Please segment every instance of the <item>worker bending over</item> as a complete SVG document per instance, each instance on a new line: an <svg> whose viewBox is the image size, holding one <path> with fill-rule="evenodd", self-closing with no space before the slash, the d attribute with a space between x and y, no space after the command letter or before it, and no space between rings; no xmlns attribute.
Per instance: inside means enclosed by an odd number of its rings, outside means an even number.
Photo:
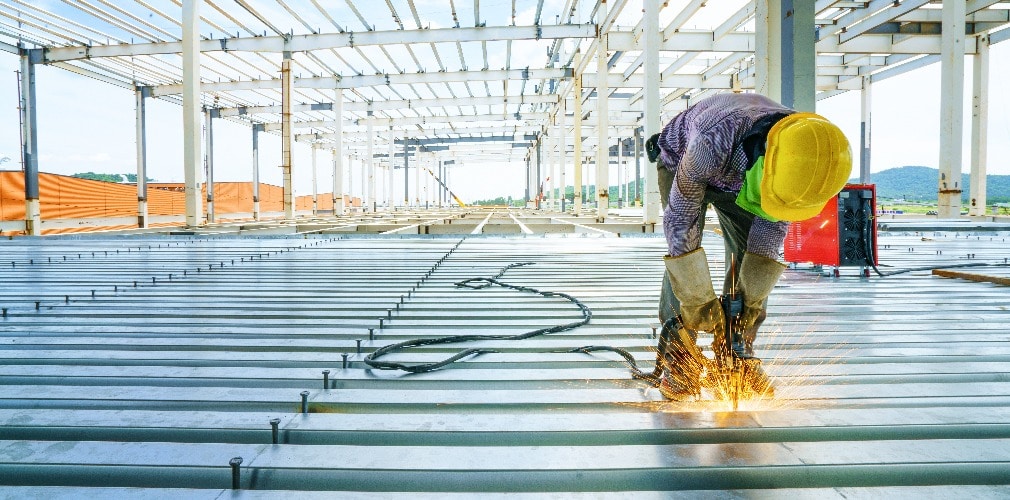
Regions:
<svg viewBox="0 0 1010 500"><path fill-rule="evenodd" d="M753 343L766 314L767 298L786 266L777 260L790 222L813 218L845 185L851 170L851 154L848 142L839 128L818 114L797 112L759 94L722 94L703 99L676 116L662 131L648 139L646 148L650 161L658 162L660 192L665 206L664 229L668 247L659 314L662 323L679 315L683 328L673 334L665 353L660 353L663 367L662 392L668 399L681 400L700 393L703 375L714 376L736 356L754 359L744 379L750 393L767 393L772 389L758 359L753 357ZM726 345L726 315L715 293L704 249L700 247L706 210L710 204L715 208L725 241L726 271L722 294L742 294L743 308L734 328L742 334L741 346ZM699 330L713 334L714 367L696 346Z"/></svg>

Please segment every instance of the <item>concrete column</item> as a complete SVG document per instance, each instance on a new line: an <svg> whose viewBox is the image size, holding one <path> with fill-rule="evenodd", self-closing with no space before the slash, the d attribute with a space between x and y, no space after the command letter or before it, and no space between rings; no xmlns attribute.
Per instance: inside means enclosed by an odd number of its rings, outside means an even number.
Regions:
<svg viewBox="0 0 1010 500"><path fill-rule="evenodd" d="M575 215L580 215L582 208L582 123L583 119L582 110L582 74L576 72L573 76L574 82L573 88L574 102L573 108L574 112L573 122L574 152L573 162L574 168L574 188L573 211ZM573 68L578 68L581 64L581 52L577 50L574 60Z"/></svg>
<svg viewBox="0 0 1010 500"><path fill-rule="evenodd" d="M871 115L871 109L872 91L870 74L863 77L863 86L861 92L861 113L860 176L859 174L860 183L866 184L870 182L871 174L871 128L872 124Z"/></svg>
<svg viewBox="0 0 1010 500"><path fill-rule="evenodd" d="M566 151L567 147L566 140L566 119L567 97L561 96L559 106L557 134L558 135L559 149L558 153L559 157L559 174L558 183L560 187L558 195L560 199L559 210L563 213L566 209L566 166L567 156Z"/></svg>
<svg viewBox="0 0 1010 500"><path fill-rule="evenodd" d="M976 54L972 56L973 70L973 96L971 148L971 160L969 204L969 215L980 216L986 215L987 138L988 131L989 83L989 64L990 42L988 34L977 36L977 49Z"/></svg>
<svg viewBox="0 0 1010 500"><path fill-rule="evenodd" d="M204 113L205 117L205 142L204 165L204 172L206 195L207 223L211 223L216 222L214 206L214 185L213 130L213 114L211 108L206 108Z"/></svg>
<svg viewBox="0 0 1010 500"><path fill-rule="evenodd" d="M200 0L183 0L182 11L183 107L183 146L185 210L186 225L192 227L199 225L203 220L202 206L200 202L199 167L201 160L200 120L201 96L200 86L199 13Z"/></svg>
<svg viewBox="0 0 1010 500"><path fill-rule="evenodd" d="M317 163L317 155L319 147L318 143L313 143L311 146L311 171L312 193L312 215L314 216L318 214L318 186Z"/></svg>
<svg viewBox="0 0 1010 500"><path fill-rule="evenodd" d="M777 101L781 101L781 82L782 78L781 61L781 30L781 0L760 0L756 2L755 21L755 88L756 92Z"/></svg>
<svg viewBox="0 0 1010 500"><path fill-rule="evenodd" d="M135 93L136 103L136 147L137 157L136 166L137 170L138 222L138 228L148 228L147 190L146 179L146 151L146 99L150 94L150 87L136 87Z"/></svg>
<svg viewBox="0 0 1010 500"><path fill-rule="evenodd" d="M261 217L259 189L260 184L259 143L258 139L259 133L264 130L264 124L252 124L252 143L253 155L252 162L253 166L252 179L253 215L254 220L259 221Z"/></svg>
<svg viewBox="0 0 1010 500"><path fill-rule="evenodd" d="M602 32L598 38L597 63L597 78L596 87L597 99L596 103L597 127L596 176L597 222L604 222L609 212L609 149L608 145L609 107L608 63L607 34ZM598 23L602 22L607 16L607 5L606 0L600 0L597 16Z"/></svg>
<svg viewBox="0 0 1010 500"><path fill-rule="evenodd" d="M646 139L660 132L662 125L660 121L659 62L660 30L658 20L661 0L644 0L644 35L645 43L643 49L645 53L643 64L645 79L645 85L643 90L644 120L644 135ZM660 214L662 210L659 190L657 165L647 164L645 170L645 189L643 213L643 224L658 224L660 220Z"/></svg>
<svg viewBox="0 0 1010 500"><path fill-rule="evenodd" d="M554 126L551 131L549 136L552 140L552 144L549 149L549 153L551 158L550 177L549 186L550 199L549 210L559 210L558 199L559 195L557 189L558 169L561 164L560 153L560 138L556 124L557 117L555 114L554 119Z"/></svg>
<svg viewBox="0 0 1010 500"><path fill-rule="evenodd" d="M346 208L344 202L344 186L343 182L344 172L343 131L343 91L340 89L334 89L334 98L333 109L335 125L334 131L335 141L333 152L333 184L332 188L333 206L334 215L338 216L342 216L346 214Z"/></svg>
<svg viewBox="0 0 1010 500"><path fill-rule="evenodd" d="M814 2L807 0L781 0L782 56L781 102L785 105L797 110L807 112L815 112L816 102L815 94L816 62L814 31Z"/></svg>
<svg viewBox="0 0 1010 500"><path fill-rule="evenodd" d="M961 198L961 174L963 119L963 89L965 42L965 29L966 1L947 1L942 6L940 123L938 213L941 218L954 218L960 216Z"/></svg>
<svg viewBox="0 0 1010 500"><path fill-rule="evenodd" d="M291 52L284 51L281 69L281 81L282 87L281 138L282 146L281 165L283 176L283 196L284 218L289 219L294 219L294 202L292 176L292 149L293 137L292 112L293 74L291 70Z"/></svg>

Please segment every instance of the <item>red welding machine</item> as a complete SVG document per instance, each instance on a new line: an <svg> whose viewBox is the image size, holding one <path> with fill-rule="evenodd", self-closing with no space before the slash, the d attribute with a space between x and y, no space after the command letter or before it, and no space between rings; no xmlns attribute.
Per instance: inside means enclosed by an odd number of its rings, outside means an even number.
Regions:
<svg viewBox="0 0 1010 500"><path fill-rule="evenodd" d="M828 202L820 214L808 220L791 223L784 244L785 260L792 263L808 263L838 267L845 266L861 266L865 275L869 274L868 266L877 265L877 236L875 216L875 186L871 184L847 184L839 194Z"/></svg>

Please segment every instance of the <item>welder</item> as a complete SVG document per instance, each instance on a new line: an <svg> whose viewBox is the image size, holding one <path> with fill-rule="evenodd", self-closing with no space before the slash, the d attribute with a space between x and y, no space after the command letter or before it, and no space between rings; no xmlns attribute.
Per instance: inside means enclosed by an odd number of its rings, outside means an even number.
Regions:
<svg viewBox="0 0 1010 500"><path fill-rule="evenodd" d="M664 214L664 229L668 247L659 311L660 322L679 325L659 356L663 370L660 389L665 398L683 401L699 393L703 383L740 357L751 359L744 381L750 394L768 393L773 389L752 348L766 315L767 299L786 266L778 260L789 222L805 220L819 214L827 202L841 191L851 172L851 153L848 141L838 127L818 114L795 111L759 94L727 93L702 99L673 118L660 133L648 138L646 148L650 161L657 163ZM727 345L727 312L715 293L706 255L701 243L706 211L711 204L717 215L725 245L726 270L722 296L742 297L742 307L735 319L741 345ZM706 358L697 344L698 331L713 334L713 359Z"/></svg>

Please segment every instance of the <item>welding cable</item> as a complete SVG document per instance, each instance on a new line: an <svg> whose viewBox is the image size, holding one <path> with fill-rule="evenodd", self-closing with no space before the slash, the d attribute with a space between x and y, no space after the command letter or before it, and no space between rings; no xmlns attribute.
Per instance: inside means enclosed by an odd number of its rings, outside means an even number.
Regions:
<svg viewBox="0 0 1010 500"><path fill-rule="evenodd" d="M415 347L488 340L523 340L543 335L571 330L589 323L592 316L590 308L571 295L559 292L543 291L529 287L508 284L498 280L507 270L533 264L528 262L512 264L504 268L494 278L471 278L455 283L457 287L478 290L494 285L526 293L537 294L547 298L560 297L577 306L582 316L580 320L564 324L542 328L521 334L513 335L460 335L420 339L413 339L385 346L375 350L364 358L364 363L372 368L386 370L400 370L412 373L422 373L436 370L466 357L498 352L497 350L474 348L466 349L450 357L438 362L418 364L409 364L378 360L379 357L395 352Z"/></svg>
<svg viewBox="0 0 1010 500"><path fill-rule="evenodd" d="M663 324L656 352L656 361L652 373L642 371L638 366L634 357L628 350L611 346L604 346L594 345L584 346L565 351L570 353L579 352L587 354L599 351L613 352L621 356L631 372L634 379L644 380L655 386L659 386L663 367L663 357L669 348L669 344L675 332L682 328L679 315L669 319Z"/></svg>
<svg viewBox="0 0 1010 500"><path fill-rule="evenodd" d="M602 351L613 352L621 356L630 370L634 379L644 380L650 383L654 386L658 386L660 382L660 376L656 372L648 373L641 370L638 366L632 354L626 349L610 346L587 345L562 352L588 354L593 352Z"/></svg>
<svg viewBox="0 0 1010 500"><path fill-rule="evenodd" d="M879 277L886 277L910 272L921 271L930 271L938 269L993 266L991 267L1007 267L1007 263L977 262L958 264L926 266L913 268L895 270L886 273L879 270L876 264L875 251L870 230L870 226L872 218L864 218L862 229L864 245L864 251L866 262L876 273ZM872 213L868 198L864 203L864 213Z"/></svg>

